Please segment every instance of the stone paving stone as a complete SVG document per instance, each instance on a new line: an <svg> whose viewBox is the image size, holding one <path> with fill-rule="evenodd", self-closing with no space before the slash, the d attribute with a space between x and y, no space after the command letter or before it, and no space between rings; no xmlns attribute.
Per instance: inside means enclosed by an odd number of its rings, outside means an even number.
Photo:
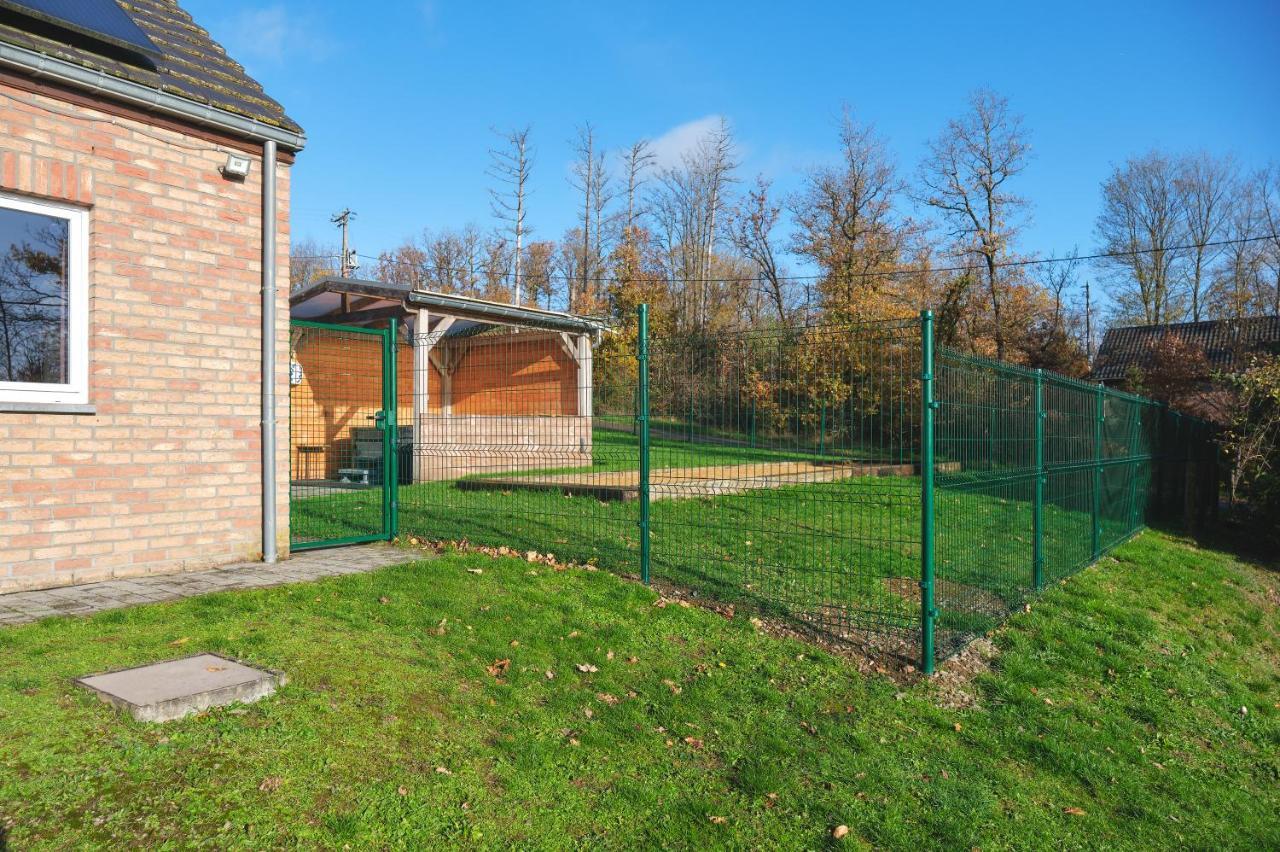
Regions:
<svg viewBox="0 0 1280 852"><path fill-rule="evenodd" d="M134 578L109 580L98 583L0 595L0 626L15 625L55 616L87 614L130 606L168 601L218 592L267 587L366 572L391 565L428 558L426 554L376 544L328 550L306 551L274 566L257 563L246 563L184 574L162 574Z"/></svg>

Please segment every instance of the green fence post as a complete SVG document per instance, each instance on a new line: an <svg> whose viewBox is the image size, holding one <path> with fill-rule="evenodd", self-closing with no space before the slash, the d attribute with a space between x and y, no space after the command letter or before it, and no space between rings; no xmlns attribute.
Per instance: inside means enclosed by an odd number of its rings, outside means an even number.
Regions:
<svg viewBox="0 0 1280 852"><path fill-rule="evenodd" d="M389 539L393 539L398 535L399 449L397 369L398 355L398 320L391 317L384 341L383 374L383 404L385 413L384 428L384 460L383 469L384 491L384 505L386 512L385 530Z"/></svg>
<svg viewBox="0 0 1280 852"><path fill-rule="evenodd" d="M937 615L934 597L934 421L934 325L932 311L921 311L921 355L922 359L921 384L921 563L922 669L926 675L933 674L935 665L935 622Z"/></svg>
<svg viewBox="0 0 1280 852"><path fill-rule="evenodd" d="M637 349L638 369L638 409L636 418L639 425L639 495L640 565L641 579L646 585L650 583L650 438L649 411L648 304L640 304L638 308L638 345Z"/></svg>
<svg viewBox="0 0 1280 852"><path fill-rule="evenodd" d="M1104 410L1104 387L1100 383L1096 387L1095 398L1094 459L1093 482L1093 502L1092 509L1093 521L1091 546L1092 558L1095 562L1101 556L1101 532L1103 440Z"/></svg>
<svg viewBox="0 0 1280 852"><path fill-rule="evenodd" d="M1045 459L1045 439L1044 428L1046 416L1043 400L1043 369L1035 369L1035 408L1034 417L1035 449L1035 475L1033 517L1033 576L1034 588L1037 592L1043 588L1044 579L1043 507L1046 482Z"/></svg>
<svg viewBox="0 0 1280 852"><path fill-rule="evenodd" d="M824 457L825 453L825 437L826 415L826 407L825 402L821 405L820 426L819 455Z"/></svg>

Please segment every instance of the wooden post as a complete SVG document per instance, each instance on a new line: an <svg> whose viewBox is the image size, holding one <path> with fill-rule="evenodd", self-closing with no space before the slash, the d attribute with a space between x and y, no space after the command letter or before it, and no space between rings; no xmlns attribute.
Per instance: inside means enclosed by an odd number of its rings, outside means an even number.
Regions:
<svg viewBox="0 0 1280 852"><path fill-rule="evenodd" d="M429 390L430 352L433 342L429 329L430 318L428 309L423 308L418 310L414 327L413 396L414 400L413 437L413 482L419 482L425 479L424 463L426 455L425 448L428 428L429 408Z"/></svg>

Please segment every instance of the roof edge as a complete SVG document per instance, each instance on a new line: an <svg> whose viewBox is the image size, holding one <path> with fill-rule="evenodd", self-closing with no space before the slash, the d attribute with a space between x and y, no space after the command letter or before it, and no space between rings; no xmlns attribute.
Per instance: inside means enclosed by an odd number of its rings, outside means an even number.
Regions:
<svg viewBox="0 0 1280 852"><path fill-rule="evenodd" d="M273 141L294 154L306 147L305 133L292 131L187 98L131 81L11 44L0 42L0 65L16 68L39 78L45 78L95 94L100 94L157 112L258 142Z"/></svg>
<svg viewBox="0 0 1280 852"><path fill-rule="evenodd" d="M607 328L605 323L575 314L489 301L460 295L439 293L434 291L410 290L406 302L410 305L490 318L541 328L588 333L597 333Z"/></svg>

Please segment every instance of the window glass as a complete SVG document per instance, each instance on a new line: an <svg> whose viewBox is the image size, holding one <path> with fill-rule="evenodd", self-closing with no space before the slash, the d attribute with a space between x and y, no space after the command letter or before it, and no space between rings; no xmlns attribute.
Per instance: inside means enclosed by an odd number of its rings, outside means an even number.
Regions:
<svg viewBox="0 0 1280 852"><path fill-rule="evenodd" d="M46 384L66 384L70 382L69 324L70 320L69 280L69 257L70 223L69 219L0 207L0 381Z"/></svg>
<svg viewBox="0 0 1280 852"><path fill-rule="evenodd" d="M69 333L70 311L68 293L70 224L67 219L0 207L0 381L20 381L38 384L69 384Z"/></svg>

